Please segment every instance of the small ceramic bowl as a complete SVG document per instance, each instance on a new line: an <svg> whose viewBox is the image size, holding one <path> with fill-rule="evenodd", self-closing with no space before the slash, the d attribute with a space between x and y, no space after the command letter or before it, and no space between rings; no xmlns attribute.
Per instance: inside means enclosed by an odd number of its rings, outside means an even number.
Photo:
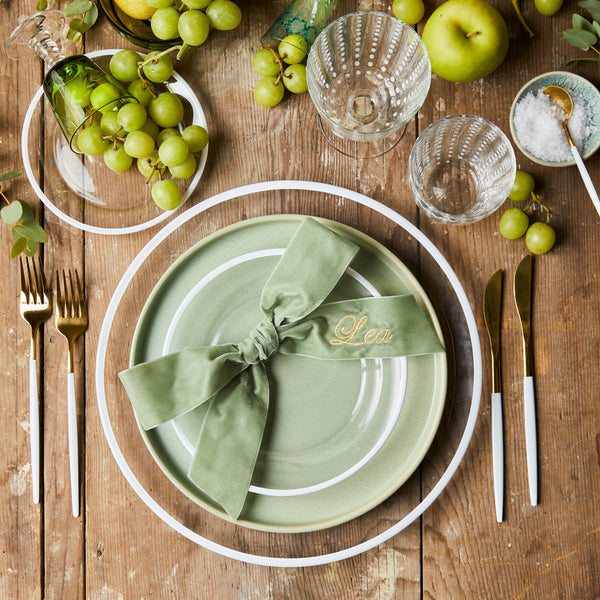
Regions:
<svg viewBox="0 0 600 600"><path fill-rule="evenodd" d="M140 20L130 17L117 7L113 0L99 0L98 4L109 22L117 32L121 34L125 39L138 46L152 50L165 50L176 45L180 45L182 41L179 37L171 40L159 40L152 32L149 20Z"/></svg>
<svg viewBox="0 0 600 600"><path fill-rule="evenodd" d="M600 146L600 93L596 87L586 79L573 73L562 71L552 71L533 78L522 87L517 94L512 104L510 112L510 129L514 142L523 154L537 164L553 167L564 167L574 165L575 161L571 159L558 162L551 162L541 159L523 146L523 142L518 138L514 122L515 108L519 101L530 92L535 94L550 85L558 85L570 92L574 92L583 98L586 103L590 108L591 121L593 130L578 148L583 160L593 155Z"/></svg>

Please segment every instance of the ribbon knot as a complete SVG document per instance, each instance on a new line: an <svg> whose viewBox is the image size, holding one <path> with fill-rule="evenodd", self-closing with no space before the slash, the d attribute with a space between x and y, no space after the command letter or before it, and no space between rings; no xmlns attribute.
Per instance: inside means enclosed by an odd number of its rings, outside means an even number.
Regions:
<svg viewBox="0 0 600 600"><path fill-rule="evenodd" d="M187 477L224 508L233 520L238 518L244 505L261 445L269 408L269 383L264 362L277 352L326 360L383 358L416 355L443 351L443 346L429 320L412 295L360 298L326 302L359 250L358 246L313 219L308 218L303 221L265 285L260 300L263 317L247 339L237 343L187 348L132 367L119 374L141 426L150 429L193 410L204 411L203 422Z"/></svg>
<svg viewBox="0 0 600 600"><path fill-rule="evenodd" d="M254 328L249 337L238 344L240 354L244 361L251 365L267 360L279 350L279 335L271 319L265 318Z"/></svg>

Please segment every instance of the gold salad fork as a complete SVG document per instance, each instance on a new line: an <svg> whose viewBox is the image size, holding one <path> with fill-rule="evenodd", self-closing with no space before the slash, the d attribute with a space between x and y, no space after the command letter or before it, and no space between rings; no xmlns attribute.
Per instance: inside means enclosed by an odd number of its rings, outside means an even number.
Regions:
<svg viewBox="0 0 600 600"><path fill-rule="evenodd" d="M20 315L31 325L31 341L29 375L30 419L30 432L33 503L39 503L40 495L40 436L38 386L37 371L37 340L40 327L52 314L52 308L48 288L41 261L38 259L38 266L33 259L26 258L25 266L20 258L20 281L21 285L20 304Z"/></svg>
<svg viewBox="0 0 600 600"><path fill-rule="evenodd" d="M87 329L88 325L87 305L78 274L75 269L75 284L70 269L68 283L66 274L63 269L62 276L62 285L58 270L56 274L57 304L56 309L56 328L67 339L68 347L68 372L67 376L68 394L68 441L69 449L72 508L74 517L79 516L79 474L78 451L77 416L76 406L74 374L73 347L75 340Z"/></svg>

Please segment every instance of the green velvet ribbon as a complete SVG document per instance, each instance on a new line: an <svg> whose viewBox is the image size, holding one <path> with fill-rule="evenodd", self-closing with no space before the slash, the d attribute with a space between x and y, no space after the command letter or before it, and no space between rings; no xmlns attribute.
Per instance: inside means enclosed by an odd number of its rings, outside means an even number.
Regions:
<svg viewBox="0 0 600 600"><path fill-rule="evenodd" d="M301 355L318 359L368 359L427 354L443 351L443 346L429 320L412 295L373 297L324 303L359 250L357 245L341 237L314 219L305 217L263 288L260 302L264 318L244 341L237 343L188 348L133 367L121 373L120 377L142 427L147 430L188 412L205 403L206 413L188 475L193 482L224 509L231 518L237 519L243 508L260 448L269 406L269 385L265 363L276 352Z"/></svg>

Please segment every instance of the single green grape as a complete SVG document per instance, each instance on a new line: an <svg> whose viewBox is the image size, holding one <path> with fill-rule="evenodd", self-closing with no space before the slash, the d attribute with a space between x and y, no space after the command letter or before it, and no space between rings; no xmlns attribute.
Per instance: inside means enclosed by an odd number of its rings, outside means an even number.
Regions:
<svg viewBox="0 0 600 600"><path fill-rule="evenodd" d="M103 133L100 126L90 126L81 130L77 136L77 145L80 151L87 155L92 156L103 154L108 147L110 142L103 139Z"/></svg>
<svg viewBox="0 0 600 600"><path fill-rule="evenodd" d="M128 93L132 95L141 105L147 107L156 95L153 87L150 83L138 78L128 86Z"/></svg>
<svg viewBox="0 0 600 600"><path fill-rule="evenodd" d="M132 50L120 50L111 57L109 64L109 69L111 74L120 81L128 83L132 82L138 78L138 63L142 60L140 55L136 52Z"/></svg>
<svg viewBox="0 0 600 600"><path fill-rule="evenodd" d="M156 142L160 133L160 129L158 125L149 117L147 117L143 125L139 130L149 134Z"/></svg>
<svg viewBox="0 0 600 600"><path fill-rule="evenodd" d="M189 8L192 9L204 9L210 4L212 0L183 0L183 4Z"/></svg>
<svg viewBox="0 0 600 600"><path fill-rule="evenodd" d="M128 132L141 129L147 118L146 108L136 102L123 105L119 110L117 114L118 123L124 130Z"/></svg>
<svg viewBox="0 0 600 600"><path fill-rule="evenodd" d="M425 6L422 0L394 0L392 7L392 11L395 17L410 25L415 25L423 19L425 11Z"/></svg>
<svg viewBox="0 0 600 600"><path fill-rule="evenodd" d="M168 167L176 167L183 164L189 154L189 148L184 140L179 136L171 136L162 142L158 150L159 158L162 163Z"/></svg>
<svg viewBox="0 0 600 600"><path fill-rule="evenodd" d="M103 156L105 164L112 170L119 173L127 171L132 166L133 158L125 152L123 143L118 142L112 145L105 151Z"/></svg>
<svg viewBox="0 0 600 600"><path fill-rule="evenodd" d="M121 96L121 93L115 85L106 82L100 84L91 91L90 98L91 103L94 109L104 112L111 110L116 107L118 101Z"/></svg>
<svg viewBox="0 0 600 600"><path fill-rule="evenodd" d="M499 223L499 230L502 236L508 239L517 239L525 234L529 226L529 218L525 212L518 208L510 208L502 214Z"/></svg>
<svg viewBox="0 0 600 600"><path fill-rule="evenodd" d="M147 79L154 83L158 83L166 81L172 76L174 68L172 59L169 54L164 54L158 58L155 57L160 53L157 50L149 53L144 61L143 72Z"/></svg>
<svg viewBox="0 0 600 600"><path fill-rule="evenodd" d="M155 149L150 156L145 157L137 159L137 167L140 172L146 179L150 178L159 178L160 176L159 170L156 167L158 160L158 151Z"/></svg>
<svg viewBox="0 0 600 600"><path fill-rule="evenodd" d="M87 107L90 103L90 98L92 89L85 77L80 76L76 77L67 84L65 88L65 93L67 104L74 105L83 108Z"/></svg>
<svg viewBox="0 0 600 600"><path fill-rule="evenodd" d="M278 104L283 99L285 91L283 83L275 77L265 77L256 84L254 91L254 96L257 103L262 106L267 107L272 107Z"/></svg>
<svg viewBox="0 0 600 600"><path fill-rule="evenodd" d="M164 92L156 98L152 100L148 108L150 117L161 127L166 128L171 128L176 126L184 117L184 110L183 105L179 97L172 93L168 92Z"/></svg>
<svg viewBox="0 0 600 600"><path fill-rule="evenodd" d="M551 16L555 14L559 11L563 4L563 0L535 0L534 2L535 6L539 13L545 16Z"/></svg>
<svg viewBox="0 0 600 600"><path fill-rule="evenodd" d="M535 187L535 182L533 177L529 173L517 169L514 182L508 196L512 201L521 202L528 200Z"/></svg>
<svg viewBox="0 0 600 600"><path fill-rule="evenodd" d="M175 136L180 136L180 132L177 129L170 127L159 130L160 131L156 141L158 148L168 137Z"/></svg>
<svg viewBox="0 0 600 600"><path fill-rule="evenodd" d="M188 10L181 14L178 27L178 32L183 42L191 46L200 46L205 42L209 34L210 28L210 23L208 18L205 13L199 10Z"/></svg>
<svg viewBox="0 0 600 600"><path fill-rule="evenodd" d="M292 64L285 69L283 78L282 80L285 87L290 91L297 94L306 92L307 90L306 66L303 64Z"/></svg>
<svg viewBox="0 0 600 600"><path fill-rule="evenodd" d="M190 152L188 156L184 162L179 165L175 166L169 167L169 171L174 179L186 179L190 177L195 173L197 164L195 156Z"/></svg>
<svg viewBox="0 0 600 600"><path fill-rule="evenodd" d="M144 0L145 3L149 6L156 9L159 9L168 7L174 4L174 0Z"/></svg>
<svg viewBox="0 0 600 600"><path fill-rule="evenodd" d="M554 245L556 238L556 234L553 228L548 224L541 222L536 222L531 225L527 231L525 237L525 242L528 249L535 254L543 254L549 251Z"/></svg>
<svg viewBox="0 0 600 600"><path fill-rule="evenodd" d="M103 112L100 122L100 126L104 135L109 136L114 135L121 127L118 121L118 111L109 111L104 113Z"/></svg>
<svg viewBox="0 0 600 600"><path fill-rule="evenodd" d="M204 127L197 125L191 125L182 130L181 136L188 145L190 152L198 152L202 151L209 141L208 133Z"/></svg>
<svg viewBox="0 0 600 600"><path fill-rule="evenodd" d="M150 177L154 178L160 176L159 170L155 168L159 159L158 158L158 151L155 149L150 156L145 157L137 159L137 167L140 173L147 179Z"/></svg>
<svg viewBox="0 0 600 600"><path fill-rule="evenodd" d="M300 63L306 56L308 52L308 45L305 39L301 36L297 34L292 34L283 38L278 47L278 54L286 64L293 64Z"/></svg>
<svg viewBox="0 0 600 600"><path fill-rule="evenodd" d="M141 131L133 131L128 133L124 143L124 151L130 156L134 158L143 158L151 155L155 147L154 141L149 134Z"/></svg>
<svg viewBox="0 0 600 600"><path fill-rule="evenodd" d="M157 205L164 210L173 210L181 203L181 196L180 191L176 183L171 179L165 179L157 182L152 186L152 198Z"/></svg>
<svg viewBox="0 0 600 600"><path fill-rule="evenodd" d="M151 30L158 39L165 40L175 39L178 35L179 13L173 6L169 6L169 7L158 9L153 15L151 19Z"/></svg>
<svg viewBox="0 0 600 600"><path fill-rule="evenodd" d="M276 57L273 51L269 48L262 48L255 53L252 58L252 68L258 75L265 76L275 77L280 73L281 67L279 60Z"/></svg>
<svg viewBox="0 0 600 600"><path fill-rule="evenodd" d="M206 13L211 27L223 31L232 30L238 27L242 18L242 14L240 9L232 0L213 0L206 9Z"/></svg>

